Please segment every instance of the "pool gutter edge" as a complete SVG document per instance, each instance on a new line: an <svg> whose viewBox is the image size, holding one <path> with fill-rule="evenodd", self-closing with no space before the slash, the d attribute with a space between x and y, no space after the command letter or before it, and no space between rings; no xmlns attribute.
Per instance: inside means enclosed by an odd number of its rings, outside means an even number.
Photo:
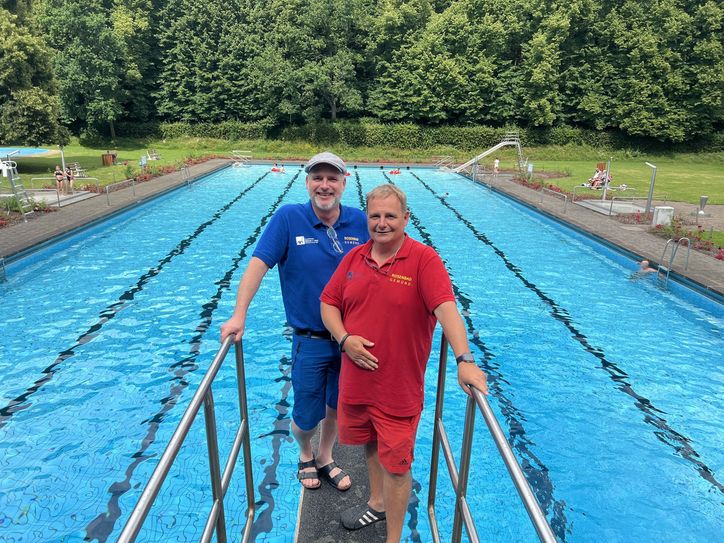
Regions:
<svg viewBox="0 0 724 543"><path fill-rule="evenodd" d="M182 179L177 183L153 193L143 196L110 211L103 215L55 234L41 241L36 242L29 246L3 256L5 265L11 264L38 251L71 237L140 206L145 205L154 200L181 189L231 165L231 161L226 161L221 164L215 165L212 169L195 174L188 179ZM153 181L161 180L165 176L160 176ZM131 188L121 189L128 192ZM179 174L178 172L169 175ZM21 224L15 227L22 227Z"/></svg>
<svg viewBox="0 0 724 543"><path fill-rule="evenodd" d="M473 178L461 172L461 176L473 182L515 202L520 205L570 229L628 258L638 261L646 259L655 264L659 264L657 259L643 255L633 248L621 245L589 230L584 226L573 222L551 210L546 210L521 196L507 191L503 188ZM724 304L724 291L716 286L706 284L683 273L672 269L670 273L670 279L690 288L720 304ZM538 192L534 193L538 198Z"/></svg>

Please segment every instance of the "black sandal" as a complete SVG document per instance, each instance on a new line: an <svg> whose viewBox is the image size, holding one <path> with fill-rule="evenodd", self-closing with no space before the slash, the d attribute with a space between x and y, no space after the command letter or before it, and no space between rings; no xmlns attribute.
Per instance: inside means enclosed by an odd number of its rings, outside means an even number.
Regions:
<svg viewBox="0 0 724 543"><path fill-rule="evenodd" d="M315 479L319 482L316 486L307 486L303 484L301 485L306 489L313 490L321 487L321 482L314 458L310 460L305 462L298 460L298 470L297 477L300 482L304 480ZM307 469L310 468L314 468L314 471L306 472L302 471L303 469Z"/></svg>
<svg viewBox="0 0 724 543"><path fill-rule="evenodd" d="M386 519L386 512L378 512L365 504L353 507L344 511L341 516L342 525L349 530L357 530Z"/></svg>
<svg viewBox="0 0 724 543"><path fill-rule="evenodd" d="M319 475L324 478L334 487L338 490L343 492L348 490L351 486L351 478L350 481L350 485L344 488L340 487L341 481L349 475L343 470L334 462L334 461L324 466L317 468ZM329 474L335 469L340 469L339 473L333 477Z"/></svg>

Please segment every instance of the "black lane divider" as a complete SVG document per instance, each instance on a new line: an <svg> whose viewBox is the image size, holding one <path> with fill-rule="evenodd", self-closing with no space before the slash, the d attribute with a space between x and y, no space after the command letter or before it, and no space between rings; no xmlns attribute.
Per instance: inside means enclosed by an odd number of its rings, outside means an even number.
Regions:
<svg viewBox="0 0 724 543"><path fill-rule="evenodd" d="M264 469L264 477L258 486L261 498L256 502L257 514L253 522L250 540L255 541L258 535L264 533L271 533L273 528L273 514L276 504L273 493L279 486L277 471L281 458L280 450L283 442L290 439L290 404L288 399L291 388L291 361L286 355L280 359L279 369L281 376L274 381L282 384L280 400L274 405L278 413L274 422L273 430L265 434L261 434L258 438L272 437L272 460ZM291 329L287 329L284 335L291 344ZM264 505L268 506L262 509Z"/></svg>
<svg viewBox="0 0 724 543"><path fill-rule="evenodd" d="M518 452L522 462L521 467L543 511L551 511L550 526L560 541L564 542L569 531L568 522L565 513L566 502L554 499L554 486L547 467L532 450L535 445L526 434L523 424L525 417L515 406L510 398L505 395L503 383L508 383L500 370L500 365L493 361L495 356L480 338L471 316L472 299L458 287L453 278L452 272L448 267L454 293L462 308L461 315L466 325L470 342L478 348L482 354L481 366L486 373L489 392L496 398L508 426L510 445ZM431 237L415 214L410 209L410 219L425 243L436 250L440 254ZM384 174L389 183L394 184L386 174Z"/></svg>
<svg viewBox="0 0 724 543"><path fill-rule="evenodd" d="M114 482L107 491L111 496L107 505L107 512L100 514L86 526L85 541L97 540L104 543L112 532L116 522L122 513L119 504L120 499L131 487L131 479L136 468L144 461L156 455L146 453L147 449L155 442L157 432L166 415L177 403L182 393L189 384L186 378L187 374L199 368L196 362L199 355L203 337L211 325L213 313L216 309L224 291L229 290L232 277L247 254L246 250L256 242L264 226L279 206L299 175L298 172L289 182L253 232L247 239L239 253L232 261L231 265L222 278L215 283L218 287L216 292L209 301L202 306L201 320L196 329L196 333L190 340L190 353L184 359L169 366L169 370L174 372L169 394L160 400L162 407L154 416L142 422L148 424L148 429L139 449L130 456L135 460L125 469L125 480Z"/></svg>
<svg viewBox="0 0 724 543"><path fill-rule="evenodd" d="M134 299L135 295L171 261L177 256L184 253L190 244L209 226L218 220L222 215L266 177L270 172L266 172L246 188L238 195L212 215L212 218L198 226L194 232L182 240L163 258L156 265L141 276L135 285L121 294L118 300L100 312L99 320L78 337L75 344L58 355L54 362L42 371L43 376L34 382L33 386L26 389L22 394L11 400L9 404L0 409L0 429L4 427L15 413L30 407L29 399L54 377L59 365L75 355L78 348L93 340L105 324L112 319Z"/></svg>
<svg viewBox="0 0 724 543"><path fill-rule="evenodd" d="M477 239L487 245L501 258L505 265L528 289L536 294L550 309L551 316L560 322L569 330L572 338L581 344L585 351L591 354L599 360L600 366L609 376L619 390L633 399L635 406L644 414L643 421L654 427L654 435L663 443L671 447L674 452L691 463L700 476L724 494L724 486L715 477L712 470L700 460L701 456L693 447L690 439L672 428L666 419L659 415L666 413L653 405L649 399L638 394L628 380L628 374L615 363L607 359L603 350L590 344L586 336L575 327L569 313L536 285L527 279L516 265L512 263L505 253L471 223L445 199L441 197L423 180L415 174L410 173L436 198L456 216L473 234Z"/></svg>

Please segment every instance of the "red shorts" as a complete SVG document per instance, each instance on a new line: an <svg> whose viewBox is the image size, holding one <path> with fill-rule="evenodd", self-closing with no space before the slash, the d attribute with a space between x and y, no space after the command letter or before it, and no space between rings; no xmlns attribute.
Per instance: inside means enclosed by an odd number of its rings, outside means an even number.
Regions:
<svg viewBox="0 0 724 543"><path fill-rule="evenodd" d="M409 471L414 457L414 447L417 429L421 413L413 416L401 417L390 415L373 406L363 405L345 404L339 401L337 414L338 420L339 442L348 445L358 445L377 441L378 454L381 465L390 473L402 474Z"/></svg>

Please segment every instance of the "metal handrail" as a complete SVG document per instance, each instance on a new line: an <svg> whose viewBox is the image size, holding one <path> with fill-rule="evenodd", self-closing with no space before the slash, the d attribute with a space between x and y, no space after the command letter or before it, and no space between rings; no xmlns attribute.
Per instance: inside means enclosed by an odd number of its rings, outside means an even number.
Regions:
<svg viewBox="0 0 724 543"><path fill-rule="evenodd" d="M242 534L242 543L250 541L255 509L251 452L249 432L243 349L241 341L235 343L235 354L240 415L241 419L223 473L221 471L216 427L214 403L211 386L233 342L233 335L226 338L207 371L176 429L119 537L118 542L123 543L134 542L186 437L203 403L210 471L213 503L200 541L209 542L216 531L216 540L220 543L225 543L227 538L224 508L224 498L228 489L240 449L243 448L247 504L246 522Z"/></svg>
<svg viewBox="0 0 724 543"><path fill-rule="evenodd" d="M111 205L110 198L109 194L111 193L110 188L120 185L127 184L128 181L131 181L132 193L134 197L136 196L135 187L136 182L135 177L131 177L131 178L109 184L104 187L104 191L106 195L107 203L108 207ZM96 179L94 178L87 178L90 179Z"/></svg>
<svg viewBox="0 0 724 543"><path fill-rule="evenodd" d="M669 277L674 260L681 242L686 240L687 244L687 251L684 270L688 270L688 265L691 247L691 240L687 237L682 237L677 240L672 238L667 241L664 247L661 258L661 263L657 268L657 279L665 269L666 274L664 280L665 285L668 281ZM663 265L667 249L671 243L672 247L671 254L666 266Z"/></svg>
<svg viewBox="0 0 724 543"><path fill-rule="evenodd" d="M542 204L543 200L543 191L548 192L555 196L559 196L564 198L564 202L563 213L565 214L567 210L568 200L568 196L562 193L544 187L540 187L540 199L539 203Z"/></svg>
<svg viewBox="0 0 724 543"><path fill-rule="evenodd" d="M187 187L190 186L190 182L191 176L189 166L185 165L181 168L181 172L182 180L186 182Z"/></svg>
<svg viewBox="0 0 724 543"><path fill-rule="evenodd" d="M448 344L444 334L441 343L437 393L430 474L430 486L428 496L428 512L433 539L437 543L441 541L435 513L435 504L439 451L442 447L452 485L456 492L456 504L451 543L461 542L463 523L471 543L478 543L479 539L475 525L470 512L466 496L473 436L476 402L480 410L538 535L539 539L546 543L555 543L556 539L544 515L486 398L479 390L470 385L471 395L467 401L459 474L456 468L455 461L442 418Z"/></svg>

